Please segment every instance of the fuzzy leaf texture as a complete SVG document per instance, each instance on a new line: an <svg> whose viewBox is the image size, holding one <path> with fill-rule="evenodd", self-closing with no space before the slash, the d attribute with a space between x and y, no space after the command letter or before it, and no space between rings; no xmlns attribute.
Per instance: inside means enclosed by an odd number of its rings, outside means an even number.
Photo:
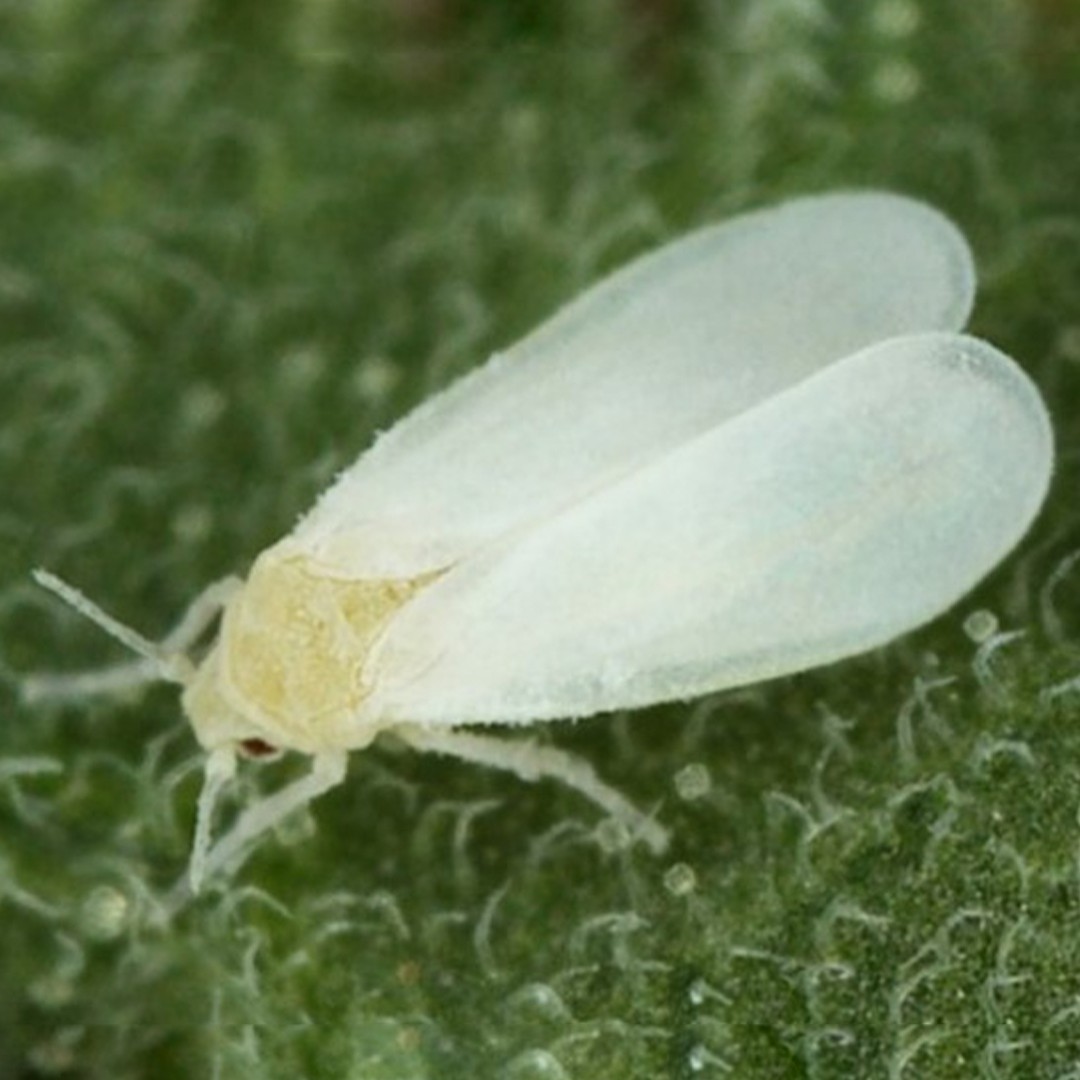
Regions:
<svg viewBox="0 0 1080 1080"><path fill-rule="evenodd" d="M1058 1078L1080 1077L1080 566L1076 499L1080 437L1080 149L1080 18L1066 0L923 0L481 4L431 0L127 4L56 0L0 9L0 1077L420 1080L689 1080L693 1078ZM120 701L27 706L16 693L21 672L110 663L119 649L31 584L31 566L54 568L150 637L163 631L206 582L246 567L382 429L620 263L691 227L804 192L863 186L902 190L940 207L960 224L978 255L981 288L971 329L1017 358L1046 395L1060 458L1048 506L1023 544L965 603L916 634L852 662L727 695L532 732L586 758L640 806L655 802L676 843L663 859L608 843L593 808L562 788L381 746L354 756L346 784L279 828L233 881L218 884L166 926L153 920L154 900L184 869L201 759L171 687ZM224 813L297 773L289 759L245 772Z"/></svg>

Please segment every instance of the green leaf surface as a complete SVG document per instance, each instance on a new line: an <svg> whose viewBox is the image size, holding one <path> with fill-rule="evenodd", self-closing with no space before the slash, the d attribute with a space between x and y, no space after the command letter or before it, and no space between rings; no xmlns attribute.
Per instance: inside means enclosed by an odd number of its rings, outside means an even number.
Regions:
<svg viewBox="0 0 1080 1080"><path fill-rule="evenodd" d="M423 1080L1080 1077L1080 681L1077 488L1080 430L1080 15L1068 1L775 0L486 4L465 0L255 2L50 0L0 10L0 1077ZM172 689L82 705L25 705L16 693L21 673L108 664L119 648L31 583L31 567L48 566L150 637L162 633L202 585L247 566L367 444L406 410L516 338L609 269L687 228L794 194L871 184L924 197L954 217L974 243L982 284L973 329L1016 357L1046 393L1060 455L1050 503L1021 549L958 609L888 649L825 670L700 701L537 730L540 737L580 754L640 806L655 806L676 840L664 859L616 847L592 807L566 789L378 746L353 758L348 781L267 839L241 873L166 921L157 904L186 866L201 759ZM304 767L289 760L244 771L227 813Z"/></svg>

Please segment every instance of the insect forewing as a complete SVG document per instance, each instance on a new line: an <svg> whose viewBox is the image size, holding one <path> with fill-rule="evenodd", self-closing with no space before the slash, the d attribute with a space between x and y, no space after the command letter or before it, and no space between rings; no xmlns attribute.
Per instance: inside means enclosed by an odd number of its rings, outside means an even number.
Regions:
<svg viewBox="0 0 1080 1080"><path fill-rule="evenodd" d="M1014 363L985 343L957 334L900 337L857 353L698 437L525 534L463 562L402 609L366 666L377 688L372 708L421 723L508 722L578 715L684 697L801 670L871 648L935 616L967 591L1019 540L1041 503L1048 483L1052 450L1048 419L1037 391Z"/></svg>
<svg viewBox="0 0 1080 1080"><path fill-rule="evenodd" d="M946 218L921 203L886 193L854 193L802 199L698 231L624 268L564 309L536 332L409 415L338 479L293 534L330 571L348 577L407 577L444 567L511 532L559 513L582 498L798 381L836 359L894 334L961 327L970 309L974 274L965 241Z"/></svg>

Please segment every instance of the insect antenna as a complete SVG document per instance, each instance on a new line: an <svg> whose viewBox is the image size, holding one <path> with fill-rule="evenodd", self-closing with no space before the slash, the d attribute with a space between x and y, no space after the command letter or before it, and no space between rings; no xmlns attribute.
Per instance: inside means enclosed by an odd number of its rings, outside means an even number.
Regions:
<svg viewBox="0 0 1080 1080"><path fill-rule="evenodd" d="M46 570L34 569L34 580L140 657L135 663L114 666L95 671L61 675L32 675L23 681L22 692L27 701L45 698L77 698L91 694L121 691L156 679L183 684L189 681L193 673L191 661L168 641L163 645L152 642L133 629L119 622L77 589Z"/></svg>

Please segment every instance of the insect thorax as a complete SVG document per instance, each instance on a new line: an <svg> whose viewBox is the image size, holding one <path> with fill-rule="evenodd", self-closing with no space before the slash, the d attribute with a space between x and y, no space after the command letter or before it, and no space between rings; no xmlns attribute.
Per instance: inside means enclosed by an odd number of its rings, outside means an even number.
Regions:
<svg viewBox="0 0 1080 1080"><path fill-rule="evenodd" d="M220 636L185 694L184 703L197 733L206 746L258 736L276 746L315 754L319 750L363 747L377 734L358 721L364 700L371 690L360 674L371 647L388 620L427 580L348 580L332 577L307 556L279 545L260 556L246 582L224 611Z"/></svg>

